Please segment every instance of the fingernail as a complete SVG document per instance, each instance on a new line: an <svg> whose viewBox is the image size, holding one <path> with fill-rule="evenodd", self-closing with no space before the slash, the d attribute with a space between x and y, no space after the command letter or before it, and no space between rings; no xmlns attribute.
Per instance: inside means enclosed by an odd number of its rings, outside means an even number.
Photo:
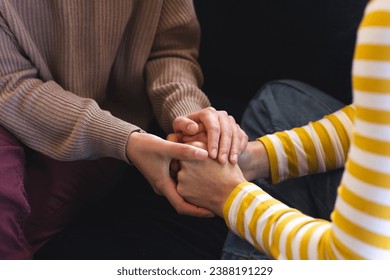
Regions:
<svg viewBox="0 0 390 280"><path fill-rule="evenodd" d="M238 159L238 158L237 154L233 154L231 157L231 163L236 164Z"/></svg>
<svg viewBox="0 0 390 280"><path fill-rule="evenodd" d="M220 157L220 159L222 163L226 163L227 161L227 155L226 154L222 154Z"/></svg>
<svg viewBox="0 0 390 280"><path fill-rule="evenodd" d="M196 132L197 128L197 125L193 124L189 124L187 127L187 130L190 132Z"/></svg>
<svg viewBox="0 0 390 280"><path fill-rule="evenodd" d="M211 153L210 157L214 159L217 157L217 153L218 153L217 149L213 149L211 152Z"/></svg>

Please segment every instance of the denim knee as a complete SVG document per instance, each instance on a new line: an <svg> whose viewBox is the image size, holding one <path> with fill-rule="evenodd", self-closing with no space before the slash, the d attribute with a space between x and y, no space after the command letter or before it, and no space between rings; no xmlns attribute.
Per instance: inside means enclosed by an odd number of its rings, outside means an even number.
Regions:
<svg viewBox="0 0 390 280"><path fill-rule="evenodd" d="M233 233L229 232L226 239L222 252L221 259L226 260L270 260L271 258L264 253L261 252L245 240L239 237Z"/></svg>
<svg viewBox="0 0 390 280"><path fill-rule="evenodd" d="M344 104L316 88L302 82L293 80L280 80L267 83L261 88L250 102L242 117L241 127L248 135L251 141L264 135L305 125L309 122L317 120L344 107Z"/></svg>

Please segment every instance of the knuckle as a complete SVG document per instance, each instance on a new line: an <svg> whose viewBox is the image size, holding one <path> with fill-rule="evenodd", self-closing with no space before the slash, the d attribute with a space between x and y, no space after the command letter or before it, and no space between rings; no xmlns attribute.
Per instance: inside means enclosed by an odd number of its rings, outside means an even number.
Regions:
<svg viewBox="0 0 390 280"><path fill-rule="evenodd" d="M215 133L219 134L217 133L220 133L220 127L217 125L213 124L209 129L209 132Z"/></svg>
<svg viewBox="0 0 390 280"><path fill-rule="evenodd" d="M229 152L232 154L238 154L239 150L238 148L232 147L231 151Z"/></svg>
<svg viewBox="0 0 390 280"><path fill-rule="evenodd" d="M177 186L177 192L179 195L183 195L183 189L180 184ZM177 178L179 179L180 177L179 173Z"/></svg>
<svg viewBox="0 0 390 280"><path fill-rule="evenodd" d="M152 188L154 192L154 193L158 195L162 195L161 191L154 187Z"/></svg>
<svg viewBox="0 0 390 280"><path fill-rule="evenodd" d="M207 107L209 108L205 108L202 112L205 116L211 116L215 114L216 113L216 109L212 107Z"/></svg>
<svg viewBox="0 0 390 280"><path fill-rule="evenodd" d="M226 142L229 142L230 143L234 137L234 136L233 132L228 132L230 133L225 133L223 136L224 139L222 139Z"/></svg>
<svg viewBox="0 0 390 280"><path fill-rule="evenodd" d="M175 208L177 213L181 215L185 215L186 214L182 206L176 206L176 208Z"/></svg>
<svg viewBox="0 0 390 280"><path fill-rule="evenodd" d="M175 126L180 124L182 122L182 118L180 117L176 117L173 121L173 125Z"/></svg>
<svg viewBox="0 0 390 280"><path fill-rule="evenodd" d="M228 115L227 111L223 110L219 111L219 113L220 114L226 117L227 115L228 117Z"/></svg>

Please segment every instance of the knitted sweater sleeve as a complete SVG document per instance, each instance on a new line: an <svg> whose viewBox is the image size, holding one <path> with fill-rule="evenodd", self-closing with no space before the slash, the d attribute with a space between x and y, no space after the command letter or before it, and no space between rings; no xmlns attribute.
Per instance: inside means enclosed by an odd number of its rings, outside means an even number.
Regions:
<svg viewBox="0 0 390 280"><path fill-rule="evenodd" d="M200 36L200 31L199 24L196 17L193 1L187 0L164 0L159 25L150 56L146 68L147 89L153 106L154 112L160 124L166 132L171 132L173 120L179 116L184 116L210 106L207 96L199 89L203 81L203 76L197 61Z"/></svg>
<svg viewBox="0 0 390 280"><path fill-rule="evenodd" d="M80 97L64 89L52 80L43 81L40 77L37 66L32 63L30 58L23 50L26 46L21 46L21 43L27 44L28 40L21 42L14 37L11 30L18 29L16 25L11 28L3 17L12 17L12 11L6 7L6 2L2 2L2 14L0 18L0 124L11 132L27 145L36 150L57 159L64 160L90 159L107 156L127 160L125 153L126 142L130 133L138 128L120 120L114 117L108 112L102 110L94 100ZM24 38L29 38L27 33Z"/></svg>
<svg viewBox="0 0 390 280"><path fill-rule="evenodd" d="M276 200L256 186L250 183L243 183L235 188L225 205L224 214L227 224L233 231L253 244L259 249L277 259L390 259L390 110L390 0L385 0L370 1L359 30L357 45L355 52L353 72L354 104L356 111L352 140L344 172L334 210L331 216L331 222L308 217Z"/></svg>

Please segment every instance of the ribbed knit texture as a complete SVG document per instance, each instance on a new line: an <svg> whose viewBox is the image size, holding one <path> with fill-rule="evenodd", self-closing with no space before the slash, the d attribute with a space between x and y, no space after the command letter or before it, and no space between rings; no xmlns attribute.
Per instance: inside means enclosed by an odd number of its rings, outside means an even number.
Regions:
<svg viewBox="0 0 390 280"><path fill-rule="evenodd" d="M331 222L311 218L273 198L252 183L244 183L236 187L225 205L224 214L227 224L233 231L276 259L390 259L390 0L377 0L370 2L359 31L353 69L354 104L305 127L259 138L265 144L270 158L272 178L274 182L314 172L321 172L341 166L346 161L344 174L339 189L334 211L331 216Z"/></svg>
<svg viewBox="0 0 390 280"><path fill-rule="evenodd" d="M129 134L136 130L147 129L154 114L165 130L170 133L172 121L175 117L192 113L210 105L208 99L199 89L203 78L197 62L199 39L199 28L192 1L186 0L124 0L108 1L100 0L88 1L72 0L66 1L54 0L5 0L0 2L0 124L17 136L21 141L36 150L60 160L92 159L107 156L126 160L125 149Z"/></svg>

